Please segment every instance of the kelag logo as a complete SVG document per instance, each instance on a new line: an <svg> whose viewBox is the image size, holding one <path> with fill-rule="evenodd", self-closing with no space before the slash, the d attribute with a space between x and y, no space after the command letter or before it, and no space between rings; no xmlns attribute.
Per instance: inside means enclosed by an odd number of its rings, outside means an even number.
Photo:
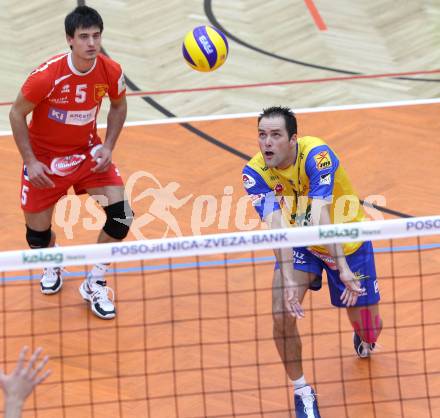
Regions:
<svg viewBox="0 0 440 418"><path fill-rule="evenodd" d="M23 252L22 255L22 261L24 264L28 264L42 262L47 262L60 263L62 262L64 258L62 253L55 253L53 254L49 253L45 254L42 252L36 253L35 250L31 250L28 252Z"/></svg>
<svg viewBox="0 0 440 418"><path fill-rule="evenodd" d="M425 230L436 229L440 229L440 219L434 219L436 220L428 219L428 220L421 221L423 220L415 221L407 221L406 226L406 230Z"/></svg>
<svg viewBox="0 0 440 418"><path fill-rule="evenodd" d="M359 234L359 229L357 228L344 228L342 229L336 228L329 230L324 230L320 229L319 232L319 239L326 238L346 237L355 238L353 239L358 238Z"/></svg>

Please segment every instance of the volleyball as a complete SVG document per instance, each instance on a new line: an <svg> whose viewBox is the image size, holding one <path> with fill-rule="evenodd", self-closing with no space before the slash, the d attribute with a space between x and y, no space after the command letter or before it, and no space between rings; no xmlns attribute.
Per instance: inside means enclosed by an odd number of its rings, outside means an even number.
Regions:
<svg viewBox="0 0 440 418"><path fill-rule="evenodd" d="M183 42L182 49L183 56L188 65L195 70L202 72L211 72L223 65L227 58L229 49L226 37L220 30L210 26L198 26L186 34Z"/></svg>

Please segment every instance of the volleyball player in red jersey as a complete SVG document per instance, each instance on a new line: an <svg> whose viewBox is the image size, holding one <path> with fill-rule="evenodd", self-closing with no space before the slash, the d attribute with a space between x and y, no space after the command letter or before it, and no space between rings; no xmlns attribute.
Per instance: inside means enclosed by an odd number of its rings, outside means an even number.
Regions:
<svg viewBox="0 0 440 418"><path fill-rule="evenodd" d="M123 71L119 64L100 53L103 22L98 12L88 6L79 6L65 17L66 39L72 51L52 57L33 71L23 85L10 111L10 122L15 140L24 162L21 189L21 204L26 224L26 238L30 248L39 249L55 246L56 236L51 229L51 220L56 202L66 193L72 185L77 194L85 193L104 196L103 208L106 214L106 222L98 237L98 244L123 240L128 233L133 214L125 198L123 182L112 160L112 153L126 117L127 109ZM113 292L106 286L105 275L108 265L96 264L80 287L81 296L89 302L93 313L107 320L115 316ZM42 293L51 294L58 292L63 284L62 271L57 266L44 269L40 284ZM108 93L110 102L105 140L103 144L97 133L97 117L103 98ZM32 112L32 119L28 127L25 117Z"/></svg>

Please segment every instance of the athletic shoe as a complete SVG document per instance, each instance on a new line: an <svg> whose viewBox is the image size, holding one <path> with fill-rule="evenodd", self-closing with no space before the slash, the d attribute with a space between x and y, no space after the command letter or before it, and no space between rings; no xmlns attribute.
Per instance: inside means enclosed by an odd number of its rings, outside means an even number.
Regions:
<svg viewBox="0 0 440 418"><path fill-rule="evenodd" d="M367 343L361 340L361 338L356 334L358 333L354 332L353 337L353 342L356 354L357 354L359 358L368 358L373 351L374 351L376 344L374 343Z"/></svg>
<svg viewBox="0 0 440 418"><path fill-rule="evenodd" d="M308 384L307 386L295 391L294 400L295 404L295 408L296 418L321 418L318 408L318 404L316 399L316 395L314 391Z"/></svg>
<svg viewBox="0 0 440 418"><path fill-rule="evenodd" d="M45 268L43 271L40 282L40 289L43 294L52 294L56 293L61 289L63 282L62 273L62 269L59 267L52 267L50 268Z"/></svg>
<svg viewBox="0 0 440 418"><path fill-rule="evenodd" d="M90 302L90 306L93 313L97 316L103 319L110 319L114 318L116 314L115 310L114 301L114 293L112 289L106 286L106 281L96 281L91 286L86 278L79 287L79 291L84 300ZM111 300L109 297L109 292L111 295Z"/></svg>

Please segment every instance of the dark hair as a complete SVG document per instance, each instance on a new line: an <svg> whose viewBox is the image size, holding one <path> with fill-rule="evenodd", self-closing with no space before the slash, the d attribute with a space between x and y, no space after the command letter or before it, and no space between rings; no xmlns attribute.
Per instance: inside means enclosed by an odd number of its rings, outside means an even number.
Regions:
<svg viewBox="0 0 440 418"><path fill-rule="evenodd" d="M295 115L290 108L286 107L278 106L275 106L264 109L258 118L258 126L262 118L267 117L273 117L280 116L284 118L287 132L289 139L293 136L292 135L297 133L297 121Z"/></svg>
<svg viewBox="0 0 440 418"><path fill-rule="evenodd" d="M65 31L67 35L73 38L76 29L81 28L89 28L94 26L98 27L101 34L103 31L103 21L101 17L98 12L94 9L90 7L86 6L78 6L70 13L66 16L65 21Z"/></svg>

